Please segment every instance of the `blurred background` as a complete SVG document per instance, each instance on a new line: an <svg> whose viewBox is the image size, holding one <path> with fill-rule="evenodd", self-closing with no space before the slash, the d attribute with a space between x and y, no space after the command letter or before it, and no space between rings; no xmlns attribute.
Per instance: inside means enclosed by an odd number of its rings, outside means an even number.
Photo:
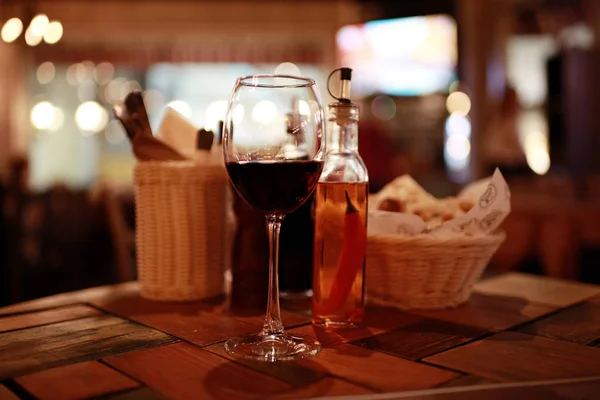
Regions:
<svg viewBox="0 0 600 400"><path fill-rule="evenodd" d="M135 276L132 172L135 161L121 124L112 116L111 105L133 90L143 90L153 129L157 129L169 105L199 128L217 129L236 77L256 73L286 73L314 77L319 84L324 105L332 101L326 91L326 78L332 69L345 65L354 69L353 94L361 106L360 152L369 168L372 192L399 175L409 173L437 196L454 195L466 184L490 174L499 165L513 190L513 212L504 225L509 237L492 262L492 271L517 270L600 283L600 89L598 40L600 36L600 2L593 0L278 0L135 0L5 0L0 3L0 174L1 178L0 305L84 287L129 280Z"/></svg>

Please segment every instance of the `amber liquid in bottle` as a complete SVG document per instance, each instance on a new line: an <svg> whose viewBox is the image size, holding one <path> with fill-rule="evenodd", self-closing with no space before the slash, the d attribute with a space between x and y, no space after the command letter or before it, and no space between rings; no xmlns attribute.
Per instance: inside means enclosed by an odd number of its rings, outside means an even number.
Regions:
<svg viewBox="0 0 600 400"><path fill-rule="evenodd" d="M366 235L368 188L368 182L319 182L315 194L315 234L313 268L313 323L330 327L338 325L346 327L361 323L364 315L364 277L366 246Z"/></svg>
<svg viewBox="0 0 600 400"><path fill-rule="evenodd" d="M350 101L350 83L352 70L348 68L340 68L341 83L339 101L328 106L328 126L325 145L324 165L314 197L315 233L315 240L313 248L313 285L312 320L314 324L331 328L346 328L361 324L364 316L364 282L367 230L368 172L358 151L358 129L359 107Z"/></svg>

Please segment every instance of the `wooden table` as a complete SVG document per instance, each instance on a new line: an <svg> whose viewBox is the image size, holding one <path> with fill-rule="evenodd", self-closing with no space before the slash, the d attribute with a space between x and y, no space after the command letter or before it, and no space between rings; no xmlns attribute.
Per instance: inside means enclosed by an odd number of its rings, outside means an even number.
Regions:
<svg viewBox="0 0 600 400"><path fill-rule="evenodd" d="M126 400L139 399L281 399L357 395L368 395L372 398L435 399L555 399L568 394L574 398L600 399L600 287L540 277L512 273L481 281L469 304L450 310L403 312L395 309L375 307L368 310L365 327L333 333L313 329L306 314L284 311L284 321L291 332L316 334L325 347L315 358L293 362L269 364L231 360L223 350L224 339L259 330L263 314L244 315L233 312L223 303L172 304L151 302L140 298L136 283L97 288L45 298L0 309L0 399L81 399L94 398ZM381 395L386 392L402 392L392 395Z"/></svg>

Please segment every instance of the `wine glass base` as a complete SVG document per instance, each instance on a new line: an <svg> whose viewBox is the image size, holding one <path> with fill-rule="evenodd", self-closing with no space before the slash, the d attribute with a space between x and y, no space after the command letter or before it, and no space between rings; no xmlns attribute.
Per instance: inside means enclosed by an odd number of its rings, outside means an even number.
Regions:
<svg viewBox="0 0 600 400"><path fill-rule="evenodd" d="M321 350L321 344L315 339L304 336L293 336L285 334L264 336L254 335L239 337L228 340L225 344L225 349L228 354L240 358L258 361L272 362L279 361L294 360L314 356Z"/></svg>

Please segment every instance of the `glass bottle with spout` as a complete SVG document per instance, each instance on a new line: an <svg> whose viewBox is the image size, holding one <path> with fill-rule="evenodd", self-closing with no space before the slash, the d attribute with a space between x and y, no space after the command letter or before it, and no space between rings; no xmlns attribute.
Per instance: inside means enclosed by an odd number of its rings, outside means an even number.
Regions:
<svg viewBox="0 0 600 400"><path fill-rule="evenodd" d="M367 169L358 152L358 130L359 106L351 102L351 78L352 70L348 68L340 68L341 81L339 97L334 96L338 101L329 105L324 168L314 196L314 218L315 224L313 254L313 323L329 327L345 327L361 324L364 314L364 271L365 267L368 187L369 182Z"/></svg>

